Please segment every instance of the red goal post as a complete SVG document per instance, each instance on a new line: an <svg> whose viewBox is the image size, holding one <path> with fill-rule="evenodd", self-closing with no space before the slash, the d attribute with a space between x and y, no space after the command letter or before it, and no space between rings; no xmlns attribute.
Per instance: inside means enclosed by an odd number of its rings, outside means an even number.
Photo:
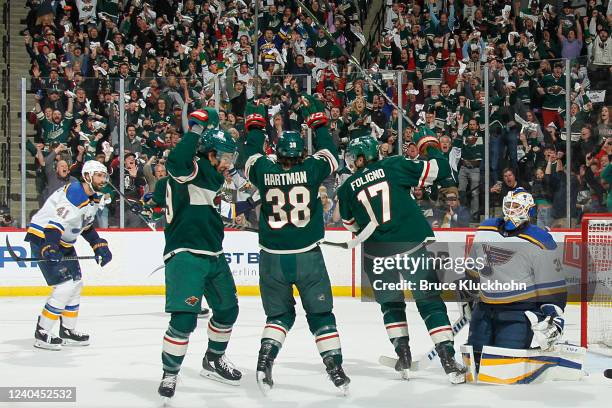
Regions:
<svg viewBox="0 0 612 408"><path fill-rule="evenodd" d="M581 346L586 347L594 344L612 347L612 213L586 214L582 217L581 229L581 282L580 286L581 328Z"/></svg>

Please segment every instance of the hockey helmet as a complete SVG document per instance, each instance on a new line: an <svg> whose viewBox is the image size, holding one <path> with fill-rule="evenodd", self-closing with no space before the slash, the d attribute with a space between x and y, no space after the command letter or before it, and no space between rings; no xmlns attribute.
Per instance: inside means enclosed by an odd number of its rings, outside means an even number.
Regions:
<svg viewBox="0 0 612 408"><path fill-rule="evenodd" d="M378 143L372 136L361 136L350 141L346 149L345 160L349 168L354 169L354 164L359 156L363 156L366 163L377 161L379 158Z"/></svg>
<svg viewBox="0 0 612 408"><path fill-rule="evenodd" d="M503 211L506 230L514 230L524 223L529 221L531 217L535 216L536 207L532 195L523 188L519 188L509 191L503 199Z"/></svg>
<svg viewBox="0 0 612 408"><path fill-rule="evenodd" d="M305 147L304 140L300 134L300 133L293 131L283 131L280 136L277 143L276 149L278 157L293 158L300 157L303 155Z"/></svg>
<svg viewBox="0 0 612 408"><path fill-rule="evenodd" d="M230 155L233 157L237 149L236 143L230 133L220 129L209 129L200 136L200 141L197 154L204 155L211 151L215 151L217 154L217 158L219 158L223 155Z"/></svg>
<svg viewBox="0 0 612 408"><path fill-rule="evenodd" d="M83 179L89 186L93 190L95 190L92 183L93 181L93 177L95 173L101 173L105 175L105 181L108 182L108 171L107 167L103 164L96 160L89 160L84 163L82 168L81 173ZM85 176L89 174L89 179Z"/></svg>

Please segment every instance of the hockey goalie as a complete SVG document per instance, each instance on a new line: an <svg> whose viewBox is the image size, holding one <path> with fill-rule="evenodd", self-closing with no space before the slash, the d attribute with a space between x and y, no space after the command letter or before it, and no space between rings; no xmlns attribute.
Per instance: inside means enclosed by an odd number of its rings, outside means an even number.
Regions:
<svg viewBox="0 0 612 408"><path fill-rule="evenodd" d="M499 384L509 384L539 382L549 379L579 379L582 375L582 362L585 350L579 347L560 343L564 327L564 313L567 297L566 282L562 273L562 266L556 243L550 233L530 223L535 207L533 197L525 189L519 188L508 193L503 200L503 218L486 219L479 227L473 242L471 257L482 259L484 267L470 273L473 283L470 287L479 289L471 294L479 298L472 312L467 345L462 347L462 355L468 371L466 381Z"/></svg>

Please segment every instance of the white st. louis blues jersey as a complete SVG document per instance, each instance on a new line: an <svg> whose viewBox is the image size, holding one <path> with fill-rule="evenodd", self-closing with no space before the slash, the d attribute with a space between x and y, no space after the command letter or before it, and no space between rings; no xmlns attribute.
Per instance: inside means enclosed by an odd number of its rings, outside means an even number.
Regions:
<svg viewBox="0 0 612 408"><path fill-rule="evenodd" d="M28 235L33 235L45 239L44 228L53 228L58 230L62 233L60 243L63 247L71 247L76 241L79 235L86 229L90 228L94 221L95 216L98 211L104 204L101 200L102 196L97 193L90 197L85 193L82 183L71 183L57 190L47 199L43 206L33 217L27 231Z"/></svg>
<svg viewBox="0 0 612 408"><path fill-rule="evenodd" d="M479 257L484 260L485 267L478 271L480 279L480 295L483 302L493 304L506 304L518 302L550 302L560 297L564 297L567 290L565 278L562 270L561 257L556 244L551 235L546 231L534 225L530 224L510 236L503 236L502 231L503 219L499 218L485 220L480 226L474 238L470 256L475 259Z"/></svg>

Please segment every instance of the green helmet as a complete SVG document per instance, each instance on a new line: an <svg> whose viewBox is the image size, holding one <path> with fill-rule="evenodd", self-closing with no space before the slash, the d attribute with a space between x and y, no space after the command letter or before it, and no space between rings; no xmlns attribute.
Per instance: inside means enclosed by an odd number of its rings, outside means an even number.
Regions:
<svg viewBox="0 0 612 408"><path fill-rule="evenodd" d="M200 136L200 143L198 149L198 153L205 154L211 151L215 151L218 153L235 153L237 149L236 143L230 133L220 129L209 129Z"/></svg>
<svg viewBox="0 0 612 408"><path fill-rule="evenodd" d="M347 147L346 152L345 159L349 165L355 162L359 156L364 156L366 163L372 162L378 160L379 156L378 147L378 143L372 136L361 136L350 141Z"/></svg>
<svg viewBox="0 0 612 408"><path fill-rule="evenodd" d="M304 141L302 137L299 132L293 131L283 131L278 140L276 148L277 154L280 158L281 157L293 158L302 156L305 148Z"/></svg>

